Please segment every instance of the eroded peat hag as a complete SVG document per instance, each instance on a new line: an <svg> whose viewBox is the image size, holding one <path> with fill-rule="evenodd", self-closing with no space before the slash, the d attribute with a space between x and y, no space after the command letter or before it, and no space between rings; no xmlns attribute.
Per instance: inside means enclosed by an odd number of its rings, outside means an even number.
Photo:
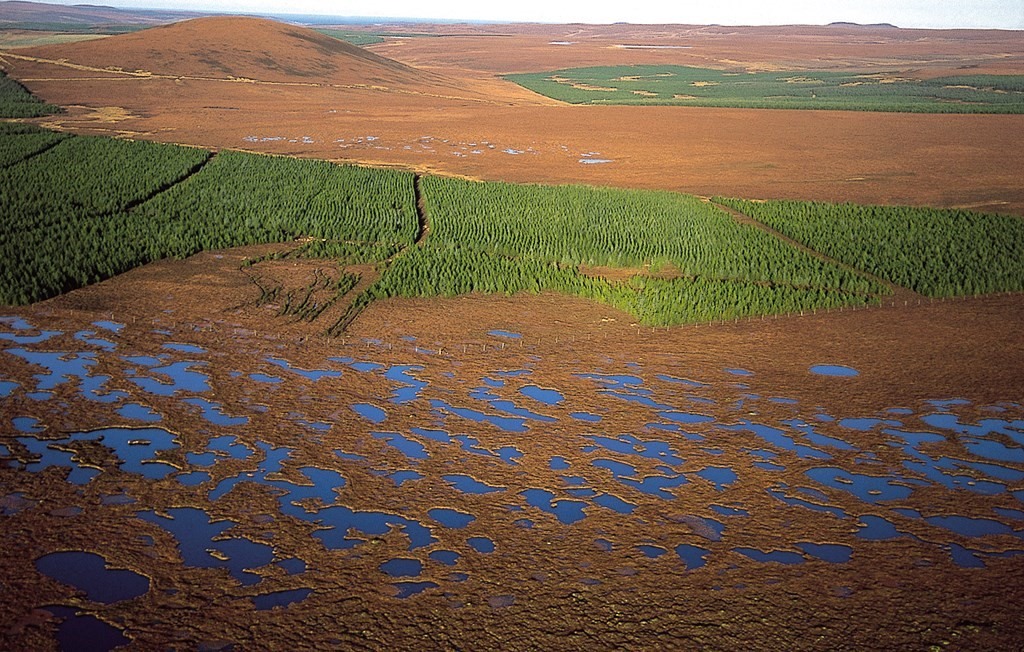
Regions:
<svg viewBox="0 0 1024 652"><path fill-rule="evenodd" d="M27 625L3 634L12 645L61 637L66 628L102 625L143 646L175 638L199 647L217 641L256 645L249 624L258 623L261 640L299 645L414 645L426 626L443 646L540 643L585 647L580 628L616 645L654 645L668 637L719 650L739 645L805 647L805 637L837 644L920 646L955 637L973 646L999 646L1022 636L1012 596L999 589L1024 579L1024 415L1019 344L1007 346L1021 306L1005 297L639 332L611 308L555 295L452 299L439 306L423 300L391 300L371 306L343 339L326 339L302 321L283 327L266 308L240 306L233 296L253 292L235 263L208 255L164 263L19 311L2 321L3 453L6 620ZM75 553L111 581L129 580L103 604L84 580L44 569ZM198 600L211 615L171 632L166 610ZM172 274L182 294L151 302L127 301ZM909 319L916 326L913 346L871 337ZM204 290L203 277L217 260L238 282ZM932 364L938 350L962 360L952 377ZM658 633L628 625L635 616L663 621ZM33 625L33 608L48 609L56 618ZM515 333L505 330L510 307L521 312ZM568 303L577 315L572 325L559 320ZM82 311L83 303L108 306L104 312ZM986 342L966 342L966 332L977 332ZM864 628L849 639L851 618ZM308 629L326 618L332 627Z"/></svg>

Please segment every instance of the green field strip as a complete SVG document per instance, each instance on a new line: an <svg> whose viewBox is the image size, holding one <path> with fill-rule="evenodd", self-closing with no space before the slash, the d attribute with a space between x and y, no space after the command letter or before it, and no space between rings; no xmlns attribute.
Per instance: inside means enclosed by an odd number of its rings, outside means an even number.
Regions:
<svg viewBox="0 0 1024 652"><path fill-rule="evenodd" d="M846 72L824 71L751 72L668 65L638 65L575 68L536 73L510 74L505 78L542 95L571 104L664 105L743 108L843 110L939 113L1024 113L1024 75L976 75L921 79L890 71Z"/></svg>

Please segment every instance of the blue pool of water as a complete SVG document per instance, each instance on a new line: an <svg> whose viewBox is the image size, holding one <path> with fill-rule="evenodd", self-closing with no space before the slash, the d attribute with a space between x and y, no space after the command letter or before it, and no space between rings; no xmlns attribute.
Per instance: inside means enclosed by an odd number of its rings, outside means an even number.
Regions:
<svg viewBox="0 0 1024 652"><path fill-rule="evenodd" d="M435 508L428 511L428 515L434 520L446 527L456 529L461 529L466 527L471 523L476 520L476 517L470 514L453 509L447 508Z"/></svg>
<svg viewBox="0 0 1024 652"><path fill-rule="evenodd" d="M401 487L404 483L421 479L426 476L422 474L411 470L400 470L387 474L390 479L394 482L396 486Z"/></svg>
<svg viewBox="0 0 1024 652"><path fill-rule="evenodd" d="M420 582L397 582L392 584L397 590L396 597L400 599L407 599L424 591L433 588L438 588L438 584L428 581Z"/></svg>
<svg viewBox="0 0 1024 652"><path fill-rule="evenodd" d="M0 333L0 341L7 341L18 344L34 344L44 342L63 333L60 331L53 331L45 330L36 335L19 334L11 333Z"/></svg>
<svg viewBox="0 0 1024 652"><path fill-rule="evenodd" d="M125 328L125 324L107 320L101 320L91 323L93 325L115 333L120 333Z"/></svg>
<svg viewBox="0 0 1024 652"><path fill-rule="evenodd" d="M290 575L300 574L306 571L307 567L306 563L302 559L296 558L288 558L277 562L276 565L286 571Z"/></svg>
<svg viewBox="0 0 1024 652"><path fill-rule="evenodd" d="M488 331L488 335L509 339L521 339L522 335L518 333L508 331L504 330L496 329L494 330Z"/></svg>
<svg viewBox="0 0 1024 652"><path fill-rule="evenodd" d="M810 372L814 374L821 375L839 377L854 377L859 375L859 372L855 369L847 366L831 364L818 364L810 367Z"/></svg>
<svg viewBox="0 0 1024 652"><path fill-rule="evenodd" d="M516 405L513 401L494 398L485 400L494 410L525 419L549 423L553 423L557 421L555 418L534 412L528 409Z"/></svg>
<svg viewBox="0 0 1024 652"><path fill-rule="evenodd" d="M220 538L223 533L235 525L232 521L214 520L204 511L194 508L171 508L160 514L154 511L137 512L136 516L143 520L157 525L171 533L178 540L180 555L187 566L204 568L221 567L227 568L232 576L243 585L251 585L259 582L261 577L250 571L273 562L273 547L241 538ZM220 553L214 556L213 551Z"/></svg>
<svg viewBox="0 0 1024 652"><path fill-rule="evenodd" d="M422 573L423 567L422 562L416 559L400 558L395 558L381 564L378 569L392 577L417 577Z"/></svg>
<svg viewBox="0 0 1024 652"><path fill-rule="evenodd" d="M667 553L667 550L663 547L646 544L643 544L635 546L645 557L655 559Z"/></svg>
<svg viewBox="0 0 1024 652"><path fill-rule="evenodd" d="M37 382L36 390L51 390L73 379L77 379L84 389L93 379L89 377L89 370L97 364L95 352L83 352L75 353L63 352L31 351L24 349L14 348L6 349L6 353L19 357L32 364L45 368L48 372L44 374L37 374L33 377Z"/></svg>
<svg viewBox="0 0 1024 652"><path fill-rule="evenodd" d="M657 414L662 418L677 423L687 425L706 423L715 421L715 418L707 415L677 411L664 411Z"/></svg>
<svg viewBox="0 0 1024 652"><path fill-rule="evenodd" d="M505 491L508 487L492 486L479 481L467 475L455 474L441 476L443 479L460 492L470 494L484 494L495 493Z"/></svg>
<svg viewBox="0 0 1024 652"><path fill-rule="evenodd" d="M562 524L569 525L582 520L586 517L584 509L588 504L581 501L565 499L555 501L553 492L542 489L528 489L521 492L528 505L535 507L544 512L554 515Z"/></svg>
<svg viewBox="0 0 1024 652"><path fill-rule="evenodd" d="M308 380L316 382L326 378L337 378L342 376L342 372L338 370L322 369L304 369L293 365L286 360L275 357L268 357L266 360L274 365L298 375Z"/></svg>
<svg viewBox="0 0 1024 652"><path fill-rule="evenodd" d="M207 451L224 453L230 457L236 459L246 459L254 452L249 447L237 441L237 437L233 435L226 435L215 437L210 439L207 445Z"/></svg>
<svg viewBox="0 0 1024 652"><path fill-rule="evenodd" d="M137 403L127 403L116 410L117 413L124 418L153 423L158 422L162 420L162 416L154 411L153 408Z"/></svg>
<svg viewBox="0 0 1024 652"><path fill-rule="evenodd" d="M521 394L536 401L553 406L561 404L565 399L564 395L560 392L554 389L542 388L535 385L526 385L519 390Z"/></svg>
<svg viewBox="0 0 1024 652"><path fill-rule="evenodd" d="M675 449L671 448L666 442L654 440L641 440L633 435L625 434L616 438L593 435L586 437L597 445L611 451L629 455L635 455L646 458L660 461L667 464L676 465L682 464L684 460Z"/></svg>
<svg viewBox="0 0 1024 652"><path fill-rule="evenodd" d="M513 378L531 375L533 372L529 369L512 369L510 370L503 370L495 371L493 375L503 378Z"/></svg>
<svg viewBox="0 0 1024 652"><path fill-rule="evenodd" d="M681 544L675 547L675 552L684 563L687 570L693 570L704 566L710 551L700 547L689 544Z"/></svg>
<svg viewBox="0 0 1024 652"><path fill-rule="evenodd" d="M842 427L849 429L861 431L867 431L881 425L890 426L899 426L903 425L899 421L871 418L846 418L838 420L838 424Z"/></svg>
<svg viewBox="0 0 1024 652"><path fill-rule="evenodd" d="M279 591L258 595L252 598L255 606L257 610L269 610L275 608L284 608L294 603L303 601L312 593L312 589L306 588L300 588L296 589Z"/></svg>
<svg viewBox="0 0 1024 652"><path fill-rule="evenodd" d="M432 560L447 566L455 566L461 556L459 553L449 550L436 550L429 553L428 557Z"/></svg>
<svg viewBox="0 0 1024 652"><path fill-rule="evenodd" d="M839 450L857 450L855 446L843 440L824 435L818 432L813 425L808 424L801 419L791 419L781 422L791 427L801 433L812 445L816 446L833 448Z"/></svg>
<svg viewBox="0 0 1024 652"><path fill-rule="evenodd" d="M109 340L103 338L97 337L94 331L87 330L76 332L73 338L88 345L93 346L108 352L116 350L116 344Z"/></svg>
<svg viewBox="0 0 1024 652"><path fill-rule="evenodd" d="M282 506L282 512L329 528L317 531L313 535L329 549L350 549L364 542L363 539L350 537L348 532L352 529L369 536L382 536L390 532L392 528L399 528L408 539L410 551L433 544L437 541L432 535L430 528L415 520L383 512L367 511L363 512L355 511L343 506L337 505L309 513L295 505Z"/></svg>
<svg viewBox="0 0 1024 652"><path fill-rule="evenodd" d="M789 565L801 564L805 561L802 555L796 552L780 550L762 551L758 549L746 547L738 547L733 550L753 560L764 563L771 562Z"/></svg>
<svg viewBox="0 0 1024 652"><path fill-rule="evenodd" d="M390 446L398 450L410 460L421 460L429 458L429 454L425 447L419 442L408 438L396 432L372 432L374 438L381 439L388 443Z"/></svg>
<svg viewBox="0 0 1024 652"><path fill-rule="evenodd" d="M173 351L186 353L201 354L208 352L204 348L196 345L174 342L164 343L162 348Z"/></svg>
<svg viewBox="0 0 1024 652"><path fill-rule="evenodd" d="M795 496L787 495L786 490L788 487L783 482L777 487L768 488L767 492L776 499L788 505L802 507L814 511L831 514L839 518L847 518L847 514L840 508L829 505L827 500L818 500L814 501Z"/></svg>
<svg viewBox="0 0 1024 652"><path fill-rule="evenodd" d="M234 426L243 425L249 422L249 418L245 416L232 416L225 413L223 407L220 403L203 398L197 397L183 399L184 403L198 407L201 411L202 417L209 422L215 425L222 426Z"/></svg>
<svg viewBox="0 0 1024 652"><path fill-rule="evenodd" d="M189 465L196 467L209 467L214 465L217 461L217 453L213 452L185 452L185 459Z"/></svg>
<svg viewBox="0 0 1024 652"><path fill-rule="evenodd" d="M616 495L606 493L597 495L593 499L594 503L600 506L604 507L621 514L632 514L637 506L624 500Z"/></svg>
<svg viewBox="0 0 1024 652"><path fill-rule="evenodd" d="M91 615L81 614L74 607L60 606L47 606L43 608L60 621L57 627L56 639L60 650L75 651L105 652L132 643L121 630Z"/></svg>
<svg viewBox="0 0 1024 652"><path fill-rule="evenodd" d="M365 419L375 424L381 423L387 419L387 413L379 407L368 403L357 403L351 405L351 409Z"/></svg>
<svg viewBox="0 0 1024 652"><path fill-rule="evenodd" d="M212 476L208 472L202 471L190 471L192 472L181 473L176 476L177 481L186 486L196 486L212 480Z"/></svg>
<svg viewBox="0 0 1024 652"><path fill-rule="evenodd" d="M98 469L81 466L74 461L72 453L55 447L66 446L79 441L99 441L105 446L112 449L121 462L119 466L122 471L140 474L151 479L163 478L176 469L169 464L153 459L159 452L178 448L174 435L162 429L156 428L133 429L127 428L108 428L89 432L72 433L62 440L40 440L28 437L18 438L31 454L40 456L40 461L26 464L26 470L37 473L50 466L62 466L72 469L67 480L73 484L84 484L100 473Z"/></svg>
<svg viewBox="0 0 1024 652"><path fill-rule="evenodd" d="M855 536L863 539L875 541L888 540L908 535L899 531L892 522L882 517L875 515L863 515L858 518L863 527L857 531Z"/></svg>
<svg viewBox="0 0 1024 652"><path fill-rule="evenodd" d="M269 384L278 384L284 381L278 376L274 376L262 373L249 373L249 378L257 382Z"/></svg>
<svg viewBox="0 0 1024 652"><path fill-rule="evenodd" d="M897 477L882 477L853 473L834 467L821 467L811 469L805 472L808 477L823 485L849 492L863 501L876 504L880 502L906 499L912 492L912 488L899 483L901 479Z"/></svg>
<svg viewBox="0 0 1024 652"><path fill-rule="evenodd" d="M524 418L510 417L505 417L487 414L473 409L455 407L445 401L437 399L431 399L430 404L433 409L445 412L479 423L489 423L507 432L525 433L528 429Z"/></svg>
<svg viewBox="0 0 1024 652"><path fill-rule="evenodd" d="M735 483L738 479L738 475L730 468L726 467L721 467L709 466L696 473L696 475L714 484L717 491L723 491L728 486Z"/></svg>
<svg viewBox="0 0 1024 652"><path fill-rule="evenodd" d="M559 456L555 456L549 459L549 468L552 470L565 470L570 468L570 463L563 457Z"/></svg>
<svg viewBox="0 0 1024 652"><path fill-rule="evenodd" d="M826 562L838 564L849 562L852 557L853 551L852 547L846 545L836 544L822 544L806 542L807 543L797 543L795 546L809 556Z"/></svg>
<svg viewBox="0 0 1024 652"><path fill-rule="evenodd" d="M33 417L19 416L11 419L12 424L18 432L27 433L35 433L42 432L44 429L40 425L39 420Z"/></svg>
<svg viewBox="0 0 1024 652"><path fill-rule="evenodd" d="M787 434L782 430L762 424L751 422L747 420L741 420L735 425L726 426L722 425L717 426L723 430L734 431L744 431L751 432L773 446L796 453L801 458L826 460L833 458L830 454L812 447L797 443L795 439Z"/></svg>
<svg viewBox="0 0 1024 652"><path fill-rule="evenodd" d="M976 552L962 546L952 541L949 546L950 555L954 563L961 568L985 568L985 563L974 553Z"/></svg>
<svg viewBox="0 0 1024 652"><path fill-rule="evenodd" d="M956 515L938 516L925 517L926 522L946 529L967 537L975 538L992 535L1007 534L1024 538L1024 530L1016 531L1002 522L984 518L975 518Z"/></svg>
<svg viewBox="0 0 1024 652"><path fill-rule="evenodd" d="M727 368L723 370L729 374L737 376L746 377L752 376L755 374L753 372L745 369L739 368Z"/></svg>
<svg viewBox="0 0 1024 652"><path fill-rule="evenodd" d="M720 515L725 516L750 517L750 513L746 510L736 507L730 507L719 505L711 505L711 509Z"/></svg>
<svg viewBox="0 0 1024 652"><path fill-rule="evenodd" d="M467 544L476 551L482 553L492 553L495 549L495 544L490 538L484 537L471 537L467 539Z"/></svg>
<svg viewBox="0 0 1024 652"><path fill-rule="evenodd" d="M420 437L437 442L448 444L452 442L450 434L446 431L438 429L427 429L415 427L411 429L412 433Z"/></svg>
<svg viewBox="0 0 1024 652"><path fill-rule="evenodd" d="M141 596L148 592L150 583L148 578L133 571L109 568L104 557L93 553L76 551L65 551L48 554L36 560L35 565L40 572L64 584L68 584L85 593L89 600L108 604Z"/></svg>
<svg viewBox="0 0 1024 652"><path fill-rule="evenodd" d="M388 400L396 404L406 404L419 398L428 383L419 379L413 374L424 369L422 365L396 365L388 368L384 373L384 377L389 380L401 384L392 393Z"/></svg>
<svg viewBox="0 0 1024 652"><path fill-rule="evenodd" d="M584 374L576 374L576 377L592 380L604 386L608 389L626 389L635 388L641 386L644 382L641 377L633 375L590 373Z"/></svg>
<svg viewBox="0 0 1024 652"><path fill-rule="evenodd" d="M158 378L143 376L134 376L129 379L145 391L155 395L167 397L179 392L204 393L210 390L208 375L194 370L206 366L206 362L186 361L180 361L161 366L150 367L149 372L170 378L170 383Z"/></svg>
<svg viewBox="0 0 1024 652"><path fill-rule="evenodd" d="M1007 446L1001 442L987 439L979 439L975 440L968 440L962 442L965 448L972 454L989 459L1004 462L1024 463L1024 448Z"/></svg>
<svg viewBox="0 0 1024 652"><path fill-rule="evenodd" d="M5 398L11 395L16 388L19 387L19 383L12 381L0 380L0 398Z"/></svg>
<svg viewBox="0 0 1024 652"><path fill-rule="evenodd" d="M591 461L592 466L609 470L617 480L626 477L635 477L637 474L637 469L633 466L623 462L616 460L601 458Z"/></svg>

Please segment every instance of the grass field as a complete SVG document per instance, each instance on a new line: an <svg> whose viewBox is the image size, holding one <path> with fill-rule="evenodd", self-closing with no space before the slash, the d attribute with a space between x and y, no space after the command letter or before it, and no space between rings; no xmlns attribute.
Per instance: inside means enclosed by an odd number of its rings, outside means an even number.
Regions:
<svg viewBox="0 0 1024 652"><path fill-rule="evenodd" d="M384 42L386 37L407 38L436 37L438 35L422 33L390 32L373 32L335 29L327 28L325 29L316 29L316 31L331 37L339 39L360 47Z"/></svg>
<svg viewBox="0 0 1024 652"><path fill-rule="evenodd" d="M637 65L563 69L549 72L506 75L508 79L545 96L574 104L670 105L749 108L816 109L939 113L1024 113L1024 75L979 75L948 77L923 80L887 72L857 73L816 71L760 72L733 71L670 65Z"/></svg>

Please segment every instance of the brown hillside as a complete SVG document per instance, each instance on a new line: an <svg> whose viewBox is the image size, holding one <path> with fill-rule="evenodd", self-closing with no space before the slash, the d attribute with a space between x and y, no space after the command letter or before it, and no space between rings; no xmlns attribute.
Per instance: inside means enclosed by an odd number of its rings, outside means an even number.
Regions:
<svg viewBox="0 0 1024 652"><path fill-rule="evenodd" d="M243 78L263 81L323 84L401 86L446 85L440 76L419 70L308 29L264 19L241 17L204 17L101 40L38 48L25 53L48 59L64 59L79 65L100 68L117 68L127 71L147 71L157 75L211 78Z"/></svg>

